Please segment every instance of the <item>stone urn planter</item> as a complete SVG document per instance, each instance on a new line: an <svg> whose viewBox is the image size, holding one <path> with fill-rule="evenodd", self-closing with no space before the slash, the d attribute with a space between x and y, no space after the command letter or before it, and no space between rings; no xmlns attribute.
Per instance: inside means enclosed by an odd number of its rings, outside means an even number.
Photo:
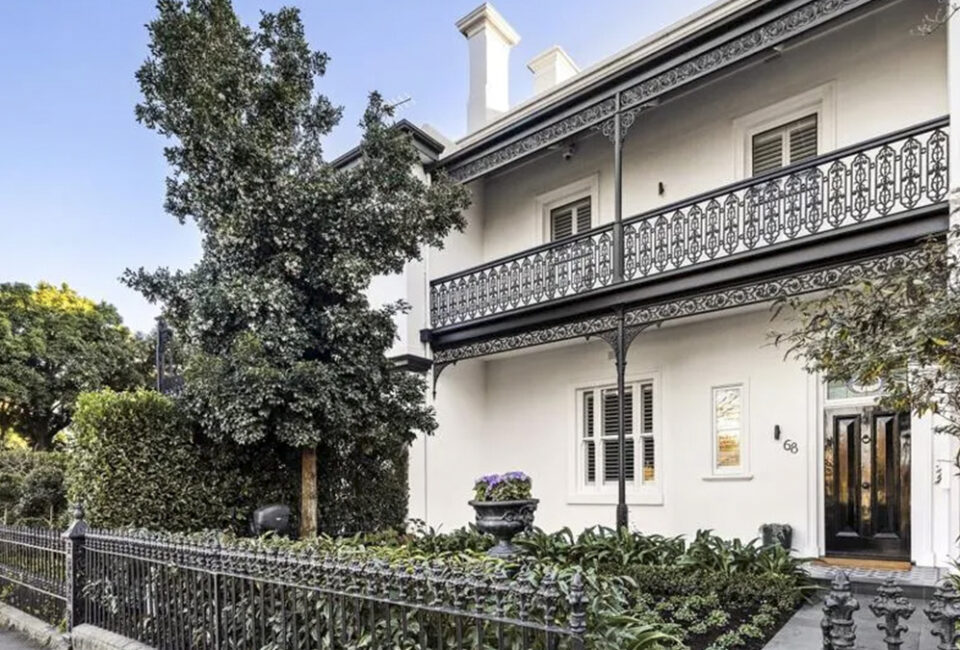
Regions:
<svg viewBox="0 0 960 650"><path fill-rule="evenodd" d="M539 499L524 499L508 501L482 501L472 500L468 503L476 510L476 525L481 532L494 536L497 540L497 544L488 551L489 556L499 558L508 558L517 554L519 550L511 541L518 534L531 527Z"/></svg>

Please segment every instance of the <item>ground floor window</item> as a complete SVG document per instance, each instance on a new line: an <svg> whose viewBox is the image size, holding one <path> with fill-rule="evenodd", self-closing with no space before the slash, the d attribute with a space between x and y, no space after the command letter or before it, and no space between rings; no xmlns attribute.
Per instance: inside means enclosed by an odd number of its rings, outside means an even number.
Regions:
<svg viewBox="0 0 960 650"><path fill-rule="evenodd" d="M746 392L743 383L712 387L712 406L713 472L718 475L734 475L745 474L748 468L746 443L747 435Z"/></svg>
<svg viewBox="0 0 960 650"><path fill-rule="evenodd" d="M578 389L577 394L579 408L578 472L582 486L598 491L617 488L619 466L619 419L617 390L614 385ZM636 381L627 384L624 395L625 465L625 478L629 486L652 484L657 481L657 434L654 403L654 385L652 381Z"/></svg>

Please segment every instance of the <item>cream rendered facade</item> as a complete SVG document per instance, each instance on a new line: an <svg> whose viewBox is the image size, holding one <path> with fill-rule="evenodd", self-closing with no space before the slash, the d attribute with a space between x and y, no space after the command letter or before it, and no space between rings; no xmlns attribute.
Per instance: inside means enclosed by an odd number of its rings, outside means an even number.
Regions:
<svg viewBox="0 0 960 650"><path fill-rule="evenodd" d="M772 322L769 302L685 318L669 319L641 332L627 352L626 381L652 384L656 479L626 489L630 526L643 531L675 536L710 527L722 535L752 539L764 522L788 523L794 528L794 548L805 557L825 555L824 439L829 409L861 405L871 400L831 402L822 383L770 343L768 332L785 321ZM622 215L626 218L750 177L750 136L803 115L817 114L818 155L957 112L947 93L960 65L948 61L948 39L956 39L958 24L922 37L915 28L937 7L934 0L880 0L838 26L793 39L760 62L713 78L636 117L622 148ZM584 488L580 389L616 384L611 347L597 338L580 338L463 359L440 373L432 399L440 427L435 435L417 439L410 456L410 516L450 531L473 520L467 500L474 476L519 469L531 475L539 505L536 524L548 530L614 524L615 486ZM568 199L590 196L594 227L614 220L617 193L611 141L595 132L577 137L571 150L558 147L467 183L473 198L464 232L451 235L442 250L430 250L403 274L376 289L388 296L401 291L414 309L402 319L396 353L430 358L432 345L420 341L420 329L430 329L430 280L547 243L549 207ZM944 565L958 555L956 541L960 532L960 486L952 463L956 443L932 434L930 420L913 417L910 428L910 560L919 565ZM734 385L742 389L741 469L731 473L716 472L713 397L715 388ZM719 14L750 3L727 1L708 9ZM511 119L510 111L483 131L490 134ZM583 74L603 75L595 67L565 82L574 87ZM478 136L468 136L458 147L472 146ZM516 109L516 114L532 112L530 102Z"/></svg>

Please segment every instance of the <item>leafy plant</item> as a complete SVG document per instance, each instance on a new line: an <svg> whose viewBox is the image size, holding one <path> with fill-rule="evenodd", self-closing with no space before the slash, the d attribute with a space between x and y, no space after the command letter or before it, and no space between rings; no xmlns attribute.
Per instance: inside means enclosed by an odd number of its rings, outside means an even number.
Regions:
<svg viewBox="0 0 960 650"><path fill-rule="evenodd" d="M19 283L0 283L0 441L15 433L27 439L32 447L43 450L51 448L55 435L70 424L77 396L82 392L107 387L125 389L143 385L150 359L143 354L144 348L127 329L113 306L84 298L66 285L57 286L41 283L34 287Z"/></svg>
<svg viewBox="0 0 960 650"><path fill-rule="evenodd" d="M532 495L532 482L529 476L521 472L514 471L503 474L486 475L477 479L474 486L474 500L484 502L496 502L522 500L530 499Z"/></svg>

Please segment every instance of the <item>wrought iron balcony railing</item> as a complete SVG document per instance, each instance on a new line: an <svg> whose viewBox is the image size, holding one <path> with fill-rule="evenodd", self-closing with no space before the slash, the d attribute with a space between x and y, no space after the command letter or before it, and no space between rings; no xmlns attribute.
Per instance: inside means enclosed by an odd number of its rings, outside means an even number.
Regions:
<svg viewBox="0 0 960 650"><path fill-rule="evenodd" d="M623 224L623 246L615 246L613 224L607 224L576 237L542 246L431 282L431 326L444 327L594 291L614 284L614 255L623 252L623 282L638 282L656 276L798 240L945 202L948 190L948 121L943 118L834 152L625 220Z"/></svg>

